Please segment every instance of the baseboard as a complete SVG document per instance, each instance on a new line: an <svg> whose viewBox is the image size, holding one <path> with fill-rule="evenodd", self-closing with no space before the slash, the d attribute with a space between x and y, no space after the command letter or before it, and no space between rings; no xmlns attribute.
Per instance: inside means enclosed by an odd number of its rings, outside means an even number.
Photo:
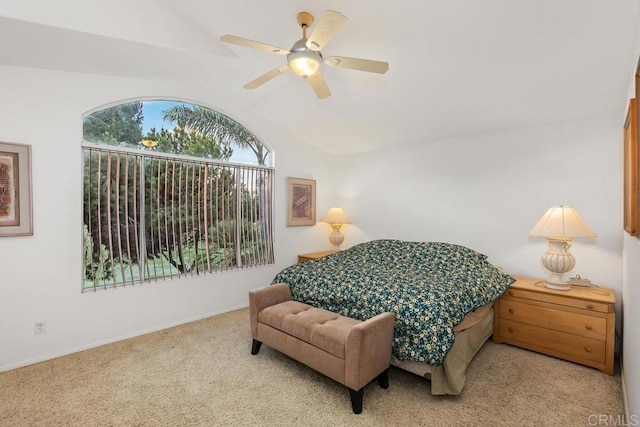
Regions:
<svg viewBox="0 0 640 427"><path fill-rule="evenodd" d="M623 397L624 416L627 421L631 419L630 416L628 400L625 382L624 368L623 367L622 361L620 358L621 374L621 382Z"/></svg>
<svg viewBox="0 0 640 427"><path fill-rule="evenodd" d="M621 378L621 383L623 396L624 418L627 422L628 424L630 419L630 415L627 395L625 382L625 378L622 358L620 355L619 362L620 360Z"/></svg>
<svg viewBox="0 0 640 427"><path fill-rule="evenodd" d="M241 305L207 313L202 315L163 325L121 336L61 351L44 355L18 362L7 365L0 366L0 372L4 372L46 361L60 357L87 350L105 345L155 332L166 329L204 319L210 317L234 311L240 309L248 307L248 304Z"/></svg>

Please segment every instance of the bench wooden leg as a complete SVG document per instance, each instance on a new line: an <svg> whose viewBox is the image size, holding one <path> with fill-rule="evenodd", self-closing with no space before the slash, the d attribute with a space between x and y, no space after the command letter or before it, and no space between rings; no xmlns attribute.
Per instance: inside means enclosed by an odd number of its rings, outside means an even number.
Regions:
<svg viewBox="0 0 640 427"><path fill-rule="evenodd" d="M388 381L388 374L389 368L388 368L380 374L377 378L378 383L380 387L384 389L388 389L389 384Z"/></svg>
<svg viewBox="0 0 640 427"><path fill-rule="evenodd" d="M254 355L256 355L259 351L261 347L262 344L263 343L255 339L253 339L252 344L251 354Z"/></svg>
<svg viewBox="0 0 640 427"><path fill-rule="evenodd" d="M356 391L350 388L349 389L350 398L351 398L352 407L354 414L359 414L362 412L363 394L364 387L357 391Z"/></svg>

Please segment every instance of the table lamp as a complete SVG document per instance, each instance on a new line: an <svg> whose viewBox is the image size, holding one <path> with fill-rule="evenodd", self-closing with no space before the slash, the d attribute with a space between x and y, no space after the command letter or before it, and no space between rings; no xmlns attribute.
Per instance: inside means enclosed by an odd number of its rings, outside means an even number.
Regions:
<svg viewBox="0 0 640 427"><path fill-rule="evenodd" d="M547 250L541 259L543 265L550 273L545 285L548 288L558 290L569 290L570 288L563 276L575 266L575 259L569 250L573 238L596 237L596 235L573 208L569 206L555 206L550 208L529 232L529 236L546 237L548 242Z"/></svg>
<svg viewBox="0 0 640 427"><path fill-rule="evenodd" d="M340 251L340 246L344 240L344 236L340 230L342 225L347 224L351 224L345 213L343 209L338 207L332 207L325 215L320 221L323 222L328 223L333 229L332 233L329 235L329 239L334 247L334 251Z"/></svg>

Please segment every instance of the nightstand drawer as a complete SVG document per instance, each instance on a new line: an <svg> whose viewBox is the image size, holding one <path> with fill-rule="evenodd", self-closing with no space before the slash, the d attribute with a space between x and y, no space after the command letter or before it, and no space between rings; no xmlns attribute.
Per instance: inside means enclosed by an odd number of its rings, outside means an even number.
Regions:
<svg viewBox="0 0 640 427"><path fill-rule="evenodd" d="M558 331L605 341L606 339L607 318L595 317L595 315L581 314L518 302L511 299L505 298L500 305L500 317L506 319L524 323Z"/></svg>
<svg viewBox="0 0 640 427"><path fill-rule="evenodd" d="M500 334L504 341L508 342L512 340L522 344L528 344L535 350L537 347L581 359L597 363L604 364L606 359L605 354L605 350L606 346L604 341L589 338L557 331L513 321L502 319L500 322Z"/></svg>
<svg viewBox="0 0 640 427"><path fill-rule="evenodd" d="M542 294L538 292L516 289L509 289L505 295L536 301L540 301L572 307L594 311L605 313L609 312L610 308L609 304L579 299L571 296L566 296L555 294Z"/></svg>

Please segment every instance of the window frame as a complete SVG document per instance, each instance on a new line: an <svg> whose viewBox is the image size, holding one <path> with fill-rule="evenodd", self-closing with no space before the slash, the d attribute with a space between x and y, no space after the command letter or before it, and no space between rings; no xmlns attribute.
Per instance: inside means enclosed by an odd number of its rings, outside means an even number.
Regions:
<svg viewBox="0 0 640 427"><path fill-rule="evenodd" d="M129 280L118 282L114 271L110 280L93 280L93 286L87 286L85 259L85 238L83 234L83 256L81 274L82 279L81 284L82 292L96 291L100 289L116 288L139 284L145 284L154 281L171 279L211 273L270 265L275 264L274 245L274 207L275 169L273 165L274 153L268 146L260 141L270 160L270 166L229 161L213 160L208 158L177 154L85 141L83 136L81 147L83 210L82 224L84 230L86 205L85 192L85 180L88 175L85 166L87 149L91 152L111 153L120 156L134 156L139 165L138 171L137 198L141 209L135 225L139 231L137 241L139 249L138 262L139 276L137 280L133 277ZM234 171L235 209L230 217L221 219L231 221L235 228L234 250L236 263L223 268L211 266L207 260L207 268L177 274L165 274L155 277L146 277L145 272L148 263L147 254L147 234L146 223L148 211L145 201L146 186L145 181L145 165L148 159L160 161L162 160L189 164ZM261 191L253 187L253 194L258 196L258 206L265 202L266 209L260 208L260 215L266 215L265 225L266 235L259 234L263 241L259 246L265 250L259 261L245 265L241 251L243 243L243 233L244 220L252 217L244 212L243 197L247 182L242 180L246 171L258 173L257 178L265 179L266 185L264 201L260 201ZM144 104L145 100L129 100L122 103L112 104L85 114L83 119L98 111L131 103L140 102ZM242 124L219 112L208 107L186 101L174 101L208 109L225 116L244 127ZM109 248L109 256L113 258L106 262L113 262L118 252ZM215 222L205 222L205 228L210 227Z"/></svg>

